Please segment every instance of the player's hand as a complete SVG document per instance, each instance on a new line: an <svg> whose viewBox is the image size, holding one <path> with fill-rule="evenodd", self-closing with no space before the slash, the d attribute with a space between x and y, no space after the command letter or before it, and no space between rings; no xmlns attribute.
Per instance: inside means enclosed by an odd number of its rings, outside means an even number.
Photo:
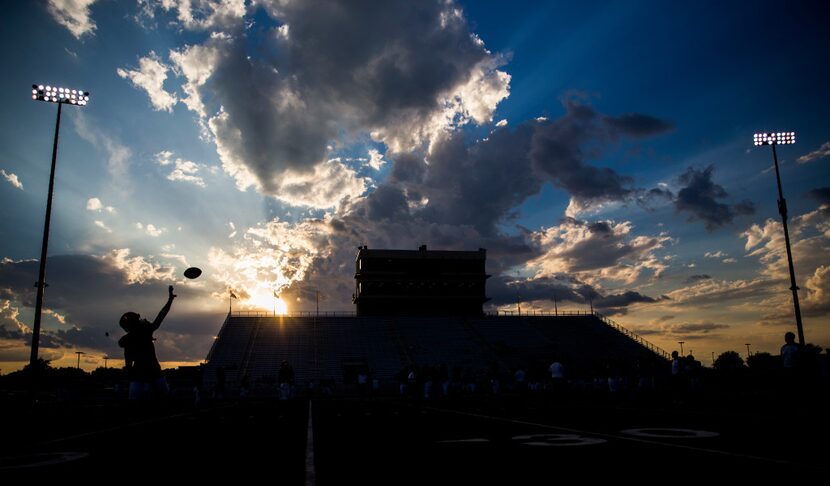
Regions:
<svg viewBox="0 0 830 486"><path fill-rule="evenodd" d="M169 299L171 300L178 296L177 295L173 293L173 287L171 284L168 288L169 294Z"/></svg>

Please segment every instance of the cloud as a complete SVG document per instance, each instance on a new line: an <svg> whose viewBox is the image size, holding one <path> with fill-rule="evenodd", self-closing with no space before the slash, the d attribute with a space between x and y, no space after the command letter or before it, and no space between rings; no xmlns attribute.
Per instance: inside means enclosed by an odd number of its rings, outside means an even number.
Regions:
<svg viewBox="0 0 830 486"><path fill-rule="evenodd" d="M270 308L273 302L273 292L281 292L293 284L301 282L306 278L313 261L318 258L327 258L329 248L328 239L332 230L325 220L309 220L294 224L277 220L246 229L242 239L236 239L233 247L229 252L219 248L211 248L208 255L208 261L216 278L235 291L244 304L260 308Z"/></svg>
<svg viewBox="0 0 830 486"><path fill-rule="evenodd" d="M168 66L164 65L154 51L150 51L149 55L139 59L139 66L138 70L131 70L119 68L116 71L119 77L127 79L135 86L146 91L154 110L172 112L174 106L178 101L175 95L164 90L163 84L167 77Z"/></svg>
<svg viewBox="0 0 830 486"><path fill-rule="evenodd" d="M621 314L626 314L625 308L634 304L648 304L655 303L663 299L662 297L658 299L648 296L632 290L628 290L617 294L607 294L592 301L593 306L601 310L605 313L610 315Z"/></svg>
<svg viewBox="0 0 830 486"><path fill-rule="evenodd" d="M81 111L75 112L74 121L75 128L79 136L91 144L98 149L107 153L107 169L110 176L118 187L122 187L127 191L131 190L128 183L129 162L133 152L127 147L92 123Z"/></svg>
<svg viewBox="0 0 830 486"><path fill-rule="evenodd" d="M495 124L496 127L503 127L508 125L508 121L506 119L502 119Z"/></svg>
<svg viewBox="0 0 830 486"><path fill-rule="evenodd" d="M90 7L97 0L49 0L47 6L48 11L55 21L69 30L76 39L79 39L86 34L93 35L96 28L96 24L90 17Z"/></svg>
<svg viewBox="0 0 830 486"><path fill-rule="evenodd" d="M169 56L175 73L179 76L184 77L186 81L182 88L186 96L181 100L189 109L197 114L203 119L207 117L207 112L201 96L200 90L212 75L218 63L223 52L223 47L226 42L224 37L211 37L206 45L198 45L186 46L178 50L171 50Z"/></svg>
<svg viewBox="0 0 830 486"><path fill-rule="evenodd" d="M299 206L303 205L322 209L335 207L341 202L356 198L364 193L367 188L366 181L358 177L356 172L337 160L333 159L324 163L316 165L312 173L292 172L286 172L283 176L280 192L276 197L290 204Z"/></svg>
<svg viewBox="0 0 830 486"><path fill-rule="evenodd" d="M595 282L600 278L621 281L630 284L634 283L644 271L648 271L658 278L667 266L653 253L673 240L668 236L631 236L631 222L616 223L612 221L587 222L565 217L559 226L555 226L542 230L535 236L537 243L545 251L541 256L529 262L530 266L538 269L538 275L549 275L561 273L578 275L587 282Z"/></svg>
<svg viewBox="0 0 830 486"><path fill-rule="evenodd" d="M509 75L497 69L505 60L487 51L480 40L471 33L459 9L451 2L433 2L375 1L362 8L322 8L313 3L288 1L262 5L278 24L273 31L291 34L268 36L258 58L250 58L247 42L238 27L212 36L202 44L171 51L170 58L178 73L186 78L184 103L200 116L213 137L225 171L235 178L240 188L255 187L258 191L277 197L289 192L290 203L320 207L320 194L331 189L321 187L308 192L310 200L305 202L294 186L309 187L320 173L337 176L318 184L342 183L346 168L327 166L330 162L330 147L369 134L395 153L421 148L443 133L466 124L489 122L497 104L509 94ZM361 35L334 35L342 24ZM359 182L353 178L348 184L352 195Z"/></svg>
<svg viewBox="0 0 830 486"><path fill-rule="evenodd" d="M818 201L820 205L830 206L830 187L820 187L812 190L808 192L808 196L809 195Z"/></svg>
<svg viewBox="0 0 830 486"><path fill-rule="evenodd" d="M94 222L95 226L96 226L102 229L106 232L108 233L112 233L112 229L107 226L104 222L99 220L95 220Z"/></svg>
<svg viewBox="0 0 830 486"><path fill-rule="evenodd" d="M158 237L167 232L167 229L158 227L151 223L146 224L146 225L138 221L135 225L139 230L144 231L148 235L152 237Z"/></svg>
<svg viewBox="0 0 830 486"><path fill-rule="evenodd" d="M655 298L630 290L613 294L604 292L575 278L561 275L524 278L513 278L502 275L488 279L487 294L494 306L503 308L515 306L518 299L524 308L537 308L541 310L553 310L554 299L560 307L566 302L575 303L585 306L590 305L607 315L624 314L628 312L626 308L635 304L649 304L657 302L665 298Z"/></svg>
<svg viewBox="0 0 830 486"><path fill-rule="evenodd" d="M674 124L670 122L647 115L635 113L631 113L621 115L616 117L608 116L603 117L603 122L623 134L638 138L647 137L667 132L674 129Z"/></svg>
<svg viewBox="0 0 830 486"><path fill-rule="evenodd" d="M23 191L23 185L16 174L10 172L8 173L4 170L0 170L0 174L13 186Z"/></svg>
<svg viewBox="0 0 830 486"><path fill-rule="evenodd" d="M369 149L369 158L368 165L375 170L380 170L381 168L386 162L383 158L383 156L378 150L374 149Z"/></svg>
<svg viewBox="0 0 830 486"><path fill-rule="evenodd" d="M765 279L739 280L730 281L726 280L705 279L686 287L679 288L671 291L666 294L669 299L668 305L677 306L688 304L700 307L722 307L725 303L744 300L757 300L769 295L772 290L769 286L769 282Z"/></svg>
<svg viewBox="0 0 830 486"><path fill-rule="evenodd" d="M685 281L685 283L692 283L699 282L699 281L711 279L711 276L707 274L696 274L688 277Z"/></svg>
<svg viewBox="0 0 830 486"><path fill-rule="evenodd" d="M822 265L816 269L814 273L806 280L805 287L807 294L806 298L802 302L802 307L804 311L804 315L808 317L815 317L830 314L830 265Z"/></svg>
<svg viewBox="0 0 830 486"><path fill-rule="evenodd" d="M680 335L688 339L702 338L712 334L716 331L729 328L731 326L724 324L719 324L711 322L702 322L698 323L688 323L671 325L666 327L666 331L675 335Z"/></svg>
<svg viewBox="0 0 830 486"><path fill-rule="evenodd" d="M0 300L0 338L5 339L18 339L22 340L26 335L31 333L31 329L19 320L19 309L12 305L12 301L5 300Z"/></svg>
<svg viewBox="0 0 830 486"><path fill-rule="evenodd" d="M178 22L185 28L189 30L221 29L238 26L246 12L245 0L164 0L156 7L168 11L175 11ZM143 5L143 15L150 17L154 15L153 7Z"/></svg>
<svg viewBox="0 0 830 486"><path fill-rule="evenodd" d="M720 250L716 252L707 252L704 254L704 258L717 258L726 257L729 255L728 254Z"/></svg>
<svg viewBox="0 0 830 486"><path fill-rule="evenodd" d="M678 193L674 202L677 212L683 211L691 213L690 221L702 220L707 231L713 231L718 228L731 223L736 216L752 214L756 211L754 205L749 199L733 205L721 203L717 200L727 198L728 194L724 188L712 181L712 175L715 167L711 165L701 171L691 167L679 177L679 182L685 186Z"/></svg>
<svg viewBox="0 0 830 486"><path fill-rule="evenodd" d="M98 197L94 197L88 199L86 206L86 210L93 212L100 212L105 211L112 214L116 212L115 208L111 206L105 206Z"/></svg>
<svg viewBox="0 0 830 486"><path fill-rule="evenodd" d="M737 263L737 259L733 258L727 258L722 260L722 263L727 264Z"/></svg>
<svg viewBox="0 0 830 486"><path fill-rule="evenodd" d="M821 145L819 149L804 155L797 158L797 163L804 164L810 162L830 156L830 142L826 142Z"/></svg>
<svg viewBox="0 0 830 486"><path fill-rule="evenodd" d="M206 183L202 177L198 175L199 171L203 166L194 162L178 158L173 159L173 153L169 151L163 151L156 154L156 161L159 165L164 166L173 165L172 171L167 175L167 179L173 181L180 181L192 183L200 187L206 187Z"/></svg>

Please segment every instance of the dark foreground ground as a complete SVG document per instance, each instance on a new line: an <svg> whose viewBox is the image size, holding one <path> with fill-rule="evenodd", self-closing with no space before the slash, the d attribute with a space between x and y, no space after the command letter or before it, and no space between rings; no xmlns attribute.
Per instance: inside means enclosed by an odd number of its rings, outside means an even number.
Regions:
<svg viewBox="0 0 830 486"><path fill-rule="evenodd" d="M728 480L770 481L808 479L825 482L830 472L830 412L825 399L807 398L796 404L777 402L682 404L660 401L616 401L605 398L570 399L489 397L420 403L391 397L366 400L353 398L309 400L226 402L200 408L175 403L153 408L134 409L121 402L102 404L47 404L35 409L4 406L0 450L0 476L3 484L19 484L27 478L39 484L56 478L94 484L144 480L193 483L252 480L278 484L552 484L567 481L631 481L641 484L691 483L720 484Z"/></svg>

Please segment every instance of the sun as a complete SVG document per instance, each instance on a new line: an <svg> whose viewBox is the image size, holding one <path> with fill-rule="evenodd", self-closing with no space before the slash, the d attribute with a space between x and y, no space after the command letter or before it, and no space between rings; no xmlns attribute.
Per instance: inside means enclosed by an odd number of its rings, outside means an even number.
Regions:
<svg viewBox="0 0 830 486"><path fill-rule="evenodd" d="M274 312L279 315L286 315L288 312L288 308L287 304L282 298L275 298L273 289L267 288L258 288L252 291L249 291L249 297L243 302L248 306Z"/></svg>
<svg viewBox="0 0 830 486"><path fill-rule="evenodd" d="M275 305L276 313L279 315L286 315L288 311L288 308L286 302L280 298L277 298L276 301Z"/></svg>

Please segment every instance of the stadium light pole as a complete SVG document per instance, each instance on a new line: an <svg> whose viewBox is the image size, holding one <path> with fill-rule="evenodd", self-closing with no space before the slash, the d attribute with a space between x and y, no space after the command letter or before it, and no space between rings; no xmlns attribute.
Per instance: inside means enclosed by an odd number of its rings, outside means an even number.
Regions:
<svg viewBox="0 0 830 486"><path fill-rule="evenodd" d="M782 217L791 286L790 289L793 296L793 301L799 344L803 346L805 342L798 293L799 288L796 283L793 260L788 229L787 216L787 208L785 199L783 194L776 148L778 144L795 144L795 132L777 132L775 133L756 133L754 136L754 146L769 145L772 147L778 192L778 205L779 213Z"/></svg>
<svg viewBox="0 0 830 486"><path fill-rule="evenodd" d="M81 351L77 351L74 353L78 355L77 360L77 369L80 369L80 361L81 355L86 354L85 352Z"/></svg>
<svg viewBox="0 0 830 486"><path fill-rule="evenodd" d="M751 357L750 348L751 344L749 343L745 343L745 345L747 348L747 356L748 358Z"/></svg>
<svg viewBox="0 0 830 486"><path fill-rule="evenodd" d="M62 105L67 104L78 106L85 106L89 100L89 92L75 89L40 85L32 85L31 95L33 100L54 103L58 105L55 131L54 136L45 220L39 268L38 280L35 284L37 289L30 359L30 366L33 371L36 369L44 292L46 286L45 279L45 273L52 204L59 133L61 117Z"/></svg>
<svg viewBox="0 0 830 486"><path fill-rule="evenodd" d="M683 343L684 345L685 341L678 341L678 342L680 346L680 355L683 356Z"/></svg>

